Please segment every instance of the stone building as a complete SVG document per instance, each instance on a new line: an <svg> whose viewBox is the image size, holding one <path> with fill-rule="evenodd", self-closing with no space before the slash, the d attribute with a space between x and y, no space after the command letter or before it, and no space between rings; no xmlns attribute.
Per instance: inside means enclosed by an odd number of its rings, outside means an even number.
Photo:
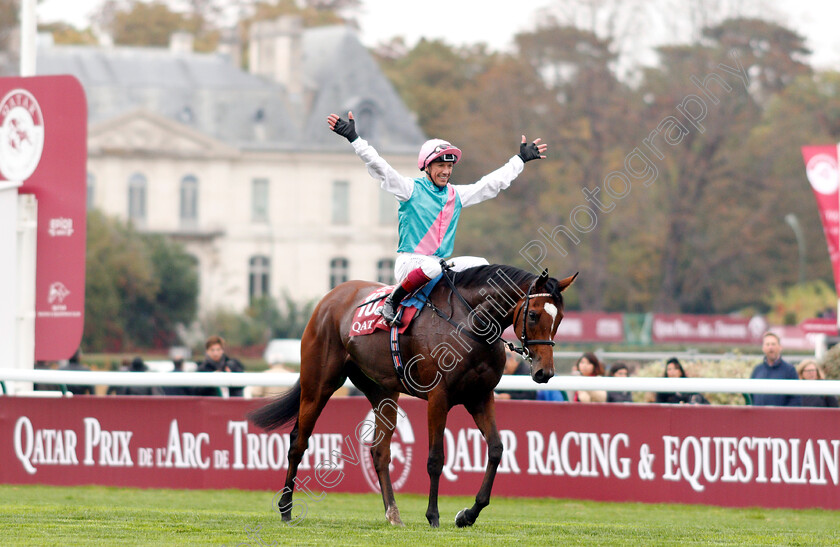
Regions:
<svg viewBox="0 0 840 547"><path fill-rule="evenodd" d="M88 98L88 206L129 221L141 231L164 234L181 242L195 259L200 273L200 312L221 309L240 311L255 297L289 295L298 303L321 297L335 284L348 279L392 280L396 241L396 199L379 188L345 140L329 131L325 120L328 113L354 111L359 132L397 169L409 175L416 171L416 153L425 138L417 123L352 29L341 26L303 28L298 17L253 24L248 55L249 72L239 68L240 48L228 45L213 54L194 53L190 35L174 34L169 48L58 46L43 43L38 49L38 75L70 73L80 80Z"/></svg>

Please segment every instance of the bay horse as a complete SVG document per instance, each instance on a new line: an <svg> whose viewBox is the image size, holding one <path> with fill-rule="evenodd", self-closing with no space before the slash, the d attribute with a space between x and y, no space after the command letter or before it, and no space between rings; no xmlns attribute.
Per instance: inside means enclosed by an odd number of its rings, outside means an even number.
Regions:
<svg viewBox="0 0 840 547"><path fill-rule="evenodd" d="M400 338L401 354L409 357L402 382L392 361L389 332L382 330L363 336L349 336L355 311L381 283L348 280L328 293L316 307L302 337L300 379L289 391L248 415L255 425L269 430L296 422L290 434L286 482L278 505L283 521L290 521L296 473L317 420L331 395L349 379L368 399L375 410L375 443L369 445L389 523L402 526L389 472L391 438L396 424L398 396L404 392L427 400L429 447L427 468L430 479L429 500L426 515L431 527L439 527L438 488L444 462L444 431L449 410L460 403L470 413L489 447L485 474L473 506L457 513L456 524L460 527L472 525L483 508L487 506L503 447L496 424L493 390L501 378L505 361L504 342L498 338L511 324L523 346L516 349L529 360L532 380L545 384L554 374L553 339L563 315L563 292L578 274L559 280L549 277L546 269L540 276L506 265L484 265L456 272L444 271L444 278L431 291L424 311L415 317Z"/></svg>

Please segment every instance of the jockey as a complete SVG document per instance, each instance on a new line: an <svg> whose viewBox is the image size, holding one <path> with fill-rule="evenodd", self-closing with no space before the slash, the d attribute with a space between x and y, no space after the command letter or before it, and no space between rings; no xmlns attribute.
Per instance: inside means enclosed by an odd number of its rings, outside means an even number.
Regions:
<svg viewBox="0 0 840 547"><path fill-rule="evenodd" d="M501 190L506 189L523 170L525 162L545 158L546 144L540 144L541 138L529 144L523 134L518 155L513 156L505 165L472 184L455 186L449 183L453 167L461 158L461 150L444 140L433 139L423 143L418 156L418 167L425 175L415 178L402 176L380 157L376 150L356 133L353 113L349 112L347 121L331 113L327 118L330 129L348 140L359 157L364 161L371 176L379 181L382 188L395 195L399 202L398 223L399 241L395 272L398 285L382 305L382 317L391 325L396 324L396 312L401 301L442 272L440 261L449 257L453 251L455 234L461 209L494 198ZM452 258L452 269L458 271L488 263L484 258L464 256Z"/></svg>

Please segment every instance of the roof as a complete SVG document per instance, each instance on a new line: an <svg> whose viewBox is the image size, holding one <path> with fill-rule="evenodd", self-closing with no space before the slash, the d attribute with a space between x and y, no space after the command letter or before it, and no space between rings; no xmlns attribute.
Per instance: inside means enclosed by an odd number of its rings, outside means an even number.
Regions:
<svg viewBox="0 0 840 547"><path fill-rule="evenodd" d="M360 135L375 144L382 152L413 153L425 139L413 116L353 31L345 25L304 29L302 36L302 79L307 89L306 98L291 97L282 84L243 71L222 54L174 53L167 48L109 46L48 46L39 48L37 66L39 75L70 74L79 79L87 94L89 123L101 123L140 109L149 110L239 149L290 150L348 150L343 140L328 132L325 119L328 113L354 110Z"/></svg>

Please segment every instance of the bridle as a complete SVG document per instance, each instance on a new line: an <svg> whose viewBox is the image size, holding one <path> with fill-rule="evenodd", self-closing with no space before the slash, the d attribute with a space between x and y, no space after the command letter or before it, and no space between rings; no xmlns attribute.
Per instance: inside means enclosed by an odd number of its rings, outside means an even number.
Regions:
<svg viewBox="0 0 840 547"><path fill-rule="evenodd" d="M533 359L531 352L527 347L533 345L544 345L555 346L554 340L540 339L529 340L527 333L527 316L531 298L544 297L552 297L551 293L540 293L532 294L531 292L534 288L536 282L536 278L530 285L528 291L521 304L514 313L513 324L515 329L516 322L521 314L523 317L523 324L522 333L520 338L522 346L517 348L512 342L504 342L510 350L520 354L526 359L530 361Z"/></svg>
<svg viewBox="0 0 840 547"><path fill-rule="evenodd" d="M516 347L514 343L501 340L509 350L522 355L526 360L533 361L533 356L527 346L538 345L545 345L554 346L555 342L551 340L545 340L539 339L529 340L527 334L527 315L530 299L540 297L553 297L550 293L532 293L539 278L532 280L522 304L514 313L513 325L515 329L516 321L521 314L525 314L521 339L521 347ZM448 316L427 298L424 304L431 309L439 316L471 338L481 343L492 345L502 338L498 335L491 339L484 338L467 329L461 330L462 326L454 321L452 316ZM452 292L471 313L474 312L474 308L465 300L458 290L449 274L451 267L445 260L440 260L443 271L443 278ZM543 275L547 278L547 270ZM476 316L476 320L480 319Z"/></svg>

